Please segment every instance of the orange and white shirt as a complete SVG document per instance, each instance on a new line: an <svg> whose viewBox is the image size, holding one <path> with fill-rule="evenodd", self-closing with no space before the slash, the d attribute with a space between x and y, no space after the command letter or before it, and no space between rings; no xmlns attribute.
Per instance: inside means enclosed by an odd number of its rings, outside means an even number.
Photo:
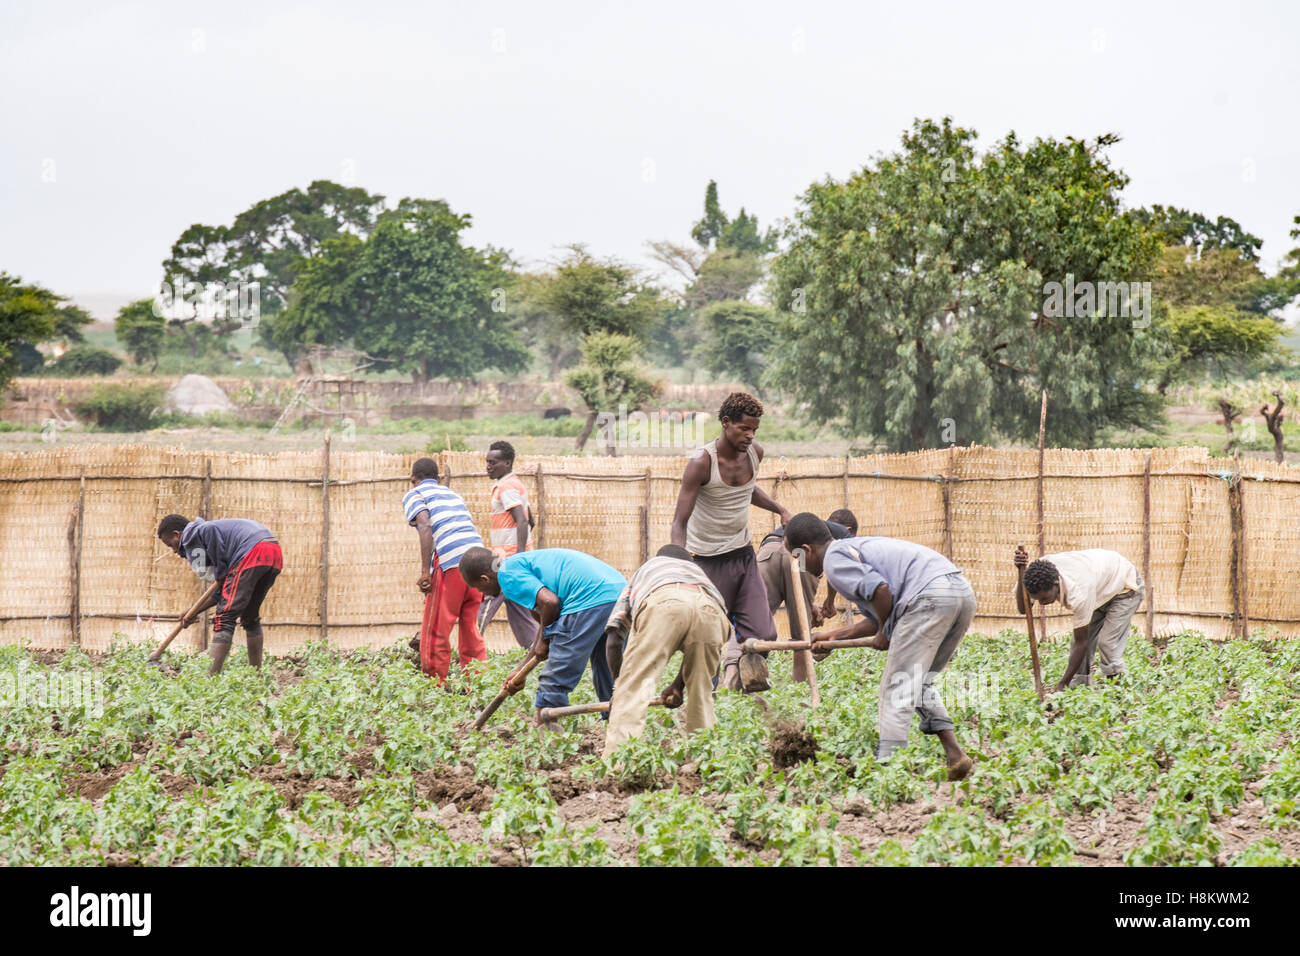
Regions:
<svg viewBox="0 0 1300 956"><path fill-rule="evenodd" d="M492 487L490 505L490 546L496 555L506 557L517 553L517 524L509 512L515 507L523 505L526 515L530 513L525 486L517 475L512 471L494 483ZM532 551L533 543L530 534L526 549Z"/></svg>

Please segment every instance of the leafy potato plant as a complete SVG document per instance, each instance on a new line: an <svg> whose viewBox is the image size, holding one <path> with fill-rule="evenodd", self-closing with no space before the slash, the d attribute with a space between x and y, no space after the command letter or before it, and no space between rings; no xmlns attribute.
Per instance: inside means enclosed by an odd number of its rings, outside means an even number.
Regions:
<svg viewBox="0 0 1300 956"><path fill-rule="evenodd" d="M645 733L602 760L598 717L572 718L555 734L532 727L531 689L504 704L483 734L465 729L521 655L500 655L479 673L441 688L420 674L404 648L343 652L316 642L252 670L238 647L220 677L210 679L204 658L171 653L162 670L145 667L147 648L124 644L99 660L73 649L48 666L21 646L0 646L0 688L29 688L52 676L94 676L102 690L102 709L8 693L0 705L0 857L9 864L304 865L484 865L507 860L535 865L1074 865L1096 861L1145 865L1291 865L1300 835L1300 643L1262 639L1217 643L1186 631L1152 645L1133 631L1121 680L1066 690L1042 706L1033 693L1024 634L967 637L939 681L960 740L977 761L973 774L957 785L945 782L941 747L913 729L911 744L883 765L875 759L878 686L885 655L866 650L837 651L817 668L823 705L811 712L805 686L790 681L788 659L772 655L773 687L761 699L723 691L716 696L717 726L687 738L678 729L680 714L652 708ZM780 770L773 764L771 724L775 720L803 723L818 745L812 759ZM1066 665L1066 639L1042 644L1043 670L1049 679ZM1132 819L1119 846L1109 822ZM1252 837L1245 846L1226 838L1227 825ZM572 702L594 699L586 677Z"/></svg>

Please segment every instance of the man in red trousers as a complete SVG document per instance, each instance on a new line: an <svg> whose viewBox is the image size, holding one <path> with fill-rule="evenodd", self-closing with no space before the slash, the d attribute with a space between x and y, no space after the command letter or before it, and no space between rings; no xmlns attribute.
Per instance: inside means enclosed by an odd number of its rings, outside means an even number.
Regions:
<svg viewBox="0 0 1300 956"><path fill-rule="evenodd" d="M421 546L420 571L417 586L426 596L420 639L421 668L424 673L445 683L450 667L450 636L453 627L458 625L458 649L460 665L464 670L470 660L486 660L486 650L476 620L484 595L464 582L458 567L462 554L471 547L483 545L463 499L438 481L438 464L431 458L421 458L414 463L410 479L411 488L404 497L403 505L406 521L418 531Z"/></svg>

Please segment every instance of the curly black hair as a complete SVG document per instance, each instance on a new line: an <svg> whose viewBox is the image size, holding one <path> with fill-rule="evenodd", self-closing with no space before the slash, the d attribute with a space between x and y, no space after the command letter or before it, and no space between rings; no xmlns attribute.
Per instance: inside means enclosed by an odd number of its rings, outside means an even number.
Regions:
<svg viewBox="0 0 1300 956"><path fill-rule="evenodd" d="M488 450L499 452L504 460L512 464L515 460L516 455L515 450L509 442L502 440L492 442Z"/></svg>
<svg viewBox="0 0 1300 956"><path fill-rule="evenodd" d="M814 514L805 512L794 515L786 527L785 532L785 546L792 551L810 544L823 544L832 540L832 535L825 522Z"/></svg>
<svg viewBox="0 0 1300 956"><path fill-rule="evenodd" d="M157 535L159 538L174 531L183 531L186 526L190 523L190 519L178 514L169 514L162 519L158 528Z"/></svg>
<svg viewBox="0 0 1300 956"><path fill-rule="evenodd" d="M1025 571L1024 579L1026 591L1030 594L1040 594L1048 591L1059 583L1059 573L1056 567L1050 562L1043 559L1038 559L1029 564Z"/></svg>
<svg viewBox="0 0 1300 956"><path fill-rule="evenodd" d="M491 550L479 546L475 546L470 548L461 555L458 565L458 570L465 581L474 581L491 571L493 562L495 556Z"/></svg>
<svg viewBox="0 0 1300 956"><path fill-rule="evenodd" d="M745 417L761 418L764 412L763 405L753 396L743 392L733 392L725 399L720 408L718 415L719 420L727 420L734 423L738 422Z"/></svg>
<svg viewBox="0 0 1300 956"><path fill-rule="evenodd" d="M856 536L859 528L858 520L854 513L848 509L837 509L830 514L827 520L840 524L847 528L852 536Z"/></svg>
<svg viewBox="0 0 1300 956"><path fill-rule="evenodd" d="M414 462L412 469L411 476L422 480L431 478L435 480L439 479L439 472L438 465L435 459L427 457L422 457Z"/></svg>

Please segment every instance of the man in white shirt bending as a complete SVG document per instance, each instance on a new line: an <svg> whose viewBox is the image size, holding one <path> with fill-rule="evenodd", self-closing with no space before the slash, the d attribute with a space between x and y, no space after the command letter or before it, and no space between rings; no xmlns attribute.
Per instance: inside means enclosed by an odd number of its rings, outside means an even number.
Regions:
<svg viewBox="0 0 1300 956"><path fill-rule="evenodd" d="M1060 601L1074 616L1073 641L1066 670L1055 690L1090 682L1092 657L1099 652L1101 675L1115 678L1124 672L1123 655L1129 632L1131 619L1142 603L1144 588L1142 578L1131 561L1114 551L1095 549L1048 554L1031 563L1023 546L1016 548L1014 562L1016 567L1025 569L1024 580L1030 601L1045 605ZM1018 584L1015 601L1021 613L1025 611Z"/></svg>

